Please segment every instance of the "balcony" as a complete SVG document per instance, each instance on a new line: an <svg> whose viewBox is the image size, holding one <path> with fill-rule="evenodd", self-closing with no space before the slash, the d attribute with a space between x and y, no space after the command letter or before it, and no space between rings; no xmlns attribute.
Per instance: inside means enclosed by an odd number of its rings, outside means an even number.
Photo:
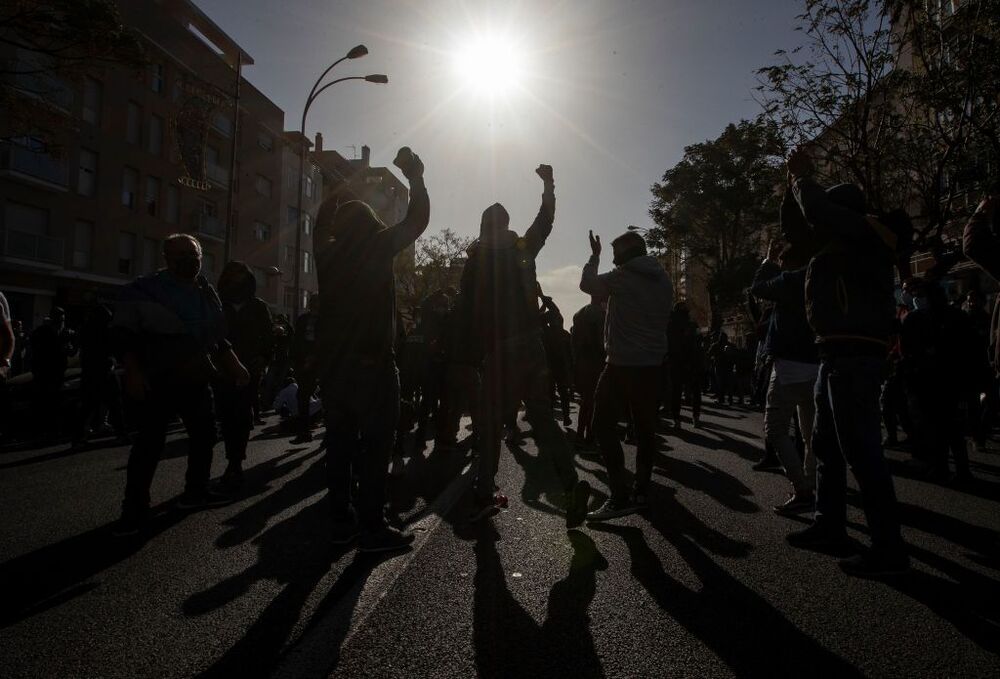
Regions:
<svg viewBox="0 0 1000 679"><path fill-rule="evenodd" d="M197 235L221 241L225 241L226 231L225 225L217 217L202 213L195 213L192 217L192 231Z"/></svg>
<svg viewBox="0 0 1000 679"><path fill-rule="evenodd" d="M31 144L24 145L16 143L10 143L0 146L0 173L24 179L36 184L62 191L68 190L68 167L64 160L57 159Z"/></svg>
<svg viewBox="0 0 1000 679"><path fill-rule="evenodd" d="M34 234L13 229L8 227L4 233L4 258L9 259L15 259L28 261L56 267L62 267L64 263L64 239Z"/></svg>
<svg viewBox="0 0 1000 679"><path fill-rule="evenodd" d="M206 165L206 175L209 180L215 184L224 187L228 187L229 183L229 172L227 168L208 162Z"/></svg>

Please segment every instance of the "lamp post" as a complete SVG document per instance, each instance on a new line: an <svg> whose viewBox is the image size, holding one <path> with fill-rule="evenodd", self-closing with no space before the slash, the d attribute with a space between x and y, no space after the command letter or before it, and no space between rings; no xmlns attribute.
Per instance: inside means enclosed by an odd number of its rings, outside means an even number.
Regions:
<svg viewBox="0 0 1000 679"><path fill-rule="evenodd" d="M298 174L298 184L296 212L296 221L294 286L295 290L293 310L294 318L297 319L301 311L301 304L302 234L302 214L303 192L305 162L308 149L308 142L305 135L306 118L311 105L320 94L337 83L350 80L362 80L373 83L384 84L388 82L388 77L383 74L374 74L363 76L351 76L336 79L320 87L320 84L333 68L344 60L360 58L368 54L368 49L363 45L358 45L350 50L346 55L337 60L327 67L313 85L308 96L302 113L300 125L301 141Z"/></svg>

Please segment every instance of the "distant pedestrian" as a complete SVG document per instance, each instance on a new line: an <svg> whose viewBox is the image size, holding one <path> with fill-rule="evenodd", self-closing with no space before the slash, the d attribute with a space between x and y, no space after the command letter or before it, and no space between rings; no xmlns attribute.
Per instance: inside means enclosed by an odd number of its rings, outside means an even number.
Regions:
<svg viewBox="0 0 1000 679"><path fill-rule="evenodd" d="M298 407L299 417L297 429L297 436L292 443L304 443L312 441L312 424L309 418L302 415L308 411L307 404L315 393L319 376L318 367L319 317L318 313L319 297L315 294L309 297L306 311L297 318L291 345L291 359L298 387L299 406Z"/></svg>
<svg viewBox="0 0 1000 679"><path fill-rule="evenodd" d="M580 405L578 414L576 438L577 445L591 446L595 443L592 427L595 394L598 380L605 364L606 356L604 345L604 330L607 302L606 298L591 295L589 304L580 309L574 316L571 334L574 358L575 376L575 387L580 396Z"/></svg>
<svg viewBox="0 0 1000 679"><path fill-rule="evenodd" d="M80 384L80 403L73 445L79 447L85 443L90 433L90 426L96 415L100 416L98 430L104 427L102 408L106 409L109 421L120 445L128 442L124 419L120 384L115 372L114 350L110 328L113 313L105 306L99 305L92 309L79 335L81 379Z"/></svg>
<svg viewBox="0 0 1000 679"><path fill-rule="evenodd" d="M645 241L639 234L629 231L612 241L615 269L605 274L598 274L602 249L600 238L590 233L591 257L584 267L580 287L584 293L608 298L605 338L607 362L598 382L593 426L608 473L610 496L602 506L587 514L587 521L601 521L629 514L642 509L647 505L653 462L657 452L656 431L664 360L668 352L668 323L673 304L673 286L668 274L657 259L647 254ZM637 444L636 471L631 490L625 479L624 457L617 427L626 413L631 413Z"/></svg>
<svg viewBox="0 0 1000 679"><path fill-rule="evenodd" d="M60 307L54 306L45 322L33 331L31 337L32 363L31 361L33 404L34 431L42 436L42 440L51 440L58 435L60 427L60 392L63 385L69 357L75 355L77 350L75 333L67 327L65 320L65 311Z"/></svg>
<svg viewBox="0 0 1000 679"><path fill-rule="evenodd" d="M696 428L700 427L702 396L702 380L704 359L697 326L690 316L689 308L685 302L677 302L672 311L668 326L668 366L671 376L669 382L671 390L670 404L671 410L670 414L677 429L682 427L681 413L682 403L682 396L686 396L691 407L692 425Z"/></svg>

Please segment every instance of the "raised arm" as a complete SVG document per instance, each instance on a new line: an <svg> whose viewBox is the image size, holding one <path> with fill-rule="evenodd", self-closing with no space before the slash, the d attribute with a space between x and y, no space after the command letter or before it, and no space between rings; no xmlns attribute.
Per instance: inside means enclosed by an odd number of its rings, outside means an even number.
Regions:
<svg viewBox="0 0 1000 679"><path fill-rule="evenodd" d="M602 275L598 274L602 247L599 235L595 236L590 230L589 238L592 254L588 262L584 265L580 285L581 292L600 297L608 297L611 292L611 277L614 272Z"/></svg>
<svg viewBox="0 0 1000 679"><path fill-rule="evenodd" d="M429 223L430 213L429 199L423 179L424 167L418 155L412 153L408 147L403 147L399 152L394 162L401 170L410 183L410 196L406 215L403 220L388 229L392 252L397 253L405 249L423 234Z"/></svg>
<svg viewBox="0 0 1000 679"><path fill-rule="evenodd" d="M524 238L531 252L535 257L540 252L552 230L555 211L555 202L553 172L551 165L541 164L535 171L543 182L543 191L540 209L534 221L525 233Z"/></svg>
<svg viewBox="0 0 1000 679"><path fill-rule="evenodd" d="M866 216L830 200L825 190L812 179L815 169L809 154L803 148L796 148L791 153L787 161L787 167L793 194L802 214L813 231L825 235L833 235L854 239L874 236L872 228L866 220Z"/></svg>

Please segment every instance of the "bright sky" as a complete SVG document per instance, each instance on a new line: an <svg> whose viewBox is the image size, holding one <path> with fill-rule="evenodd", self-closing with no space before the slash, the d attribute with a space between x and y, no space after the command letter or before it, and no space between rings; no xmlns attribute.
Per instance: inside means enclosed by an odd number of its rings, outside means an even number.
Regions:
<svg viewBox="0 0 1000 679"><path fill-rule="evenodd" d="M481 210L497 200L512 214L512 228L521 233L533 219L540 201L541 183L532 170L542 161L554 166L557 200L556 227L538 262L541 282L569 317L585 300L577 290L580 268L589 255L587 230L592 228L608 241L631 224L648 227L649 186L682 157L683 146L717 136L726 124L758 113L752 94L755 67L769 63L774 49L795 47L794 17L801 7L799 0L395 0L194 0L198 5L256 59L245 76L286 111L286 128L295 127L311 83L330 63L360 42L370 49L369 56L337 66L336 75L388 73L389 85L348 82L333 86L311 109L306 134L322 131L325 145L351 158L352 146L370 145L373 164L389 166L399 146L408 145L423 158L432 206L431 232L448 227L463 235L477 235Z"/></svg>

